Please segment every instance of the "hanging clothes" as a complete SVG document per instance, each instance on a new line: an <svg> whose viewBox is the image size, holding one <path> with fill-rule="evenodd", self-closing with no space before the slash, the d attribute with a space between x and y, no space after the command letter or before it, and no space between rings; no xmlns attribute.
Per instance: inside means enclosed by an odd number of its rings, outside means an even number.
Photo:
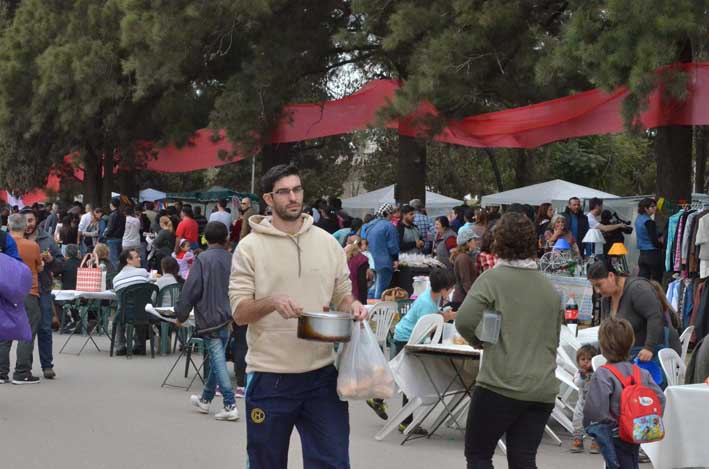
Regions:
<svg viewBox="0 0 709 469"><path fill-rule="evenodd" d="M665 270L669 272L673 271L674 248L677 234L680 217L684 214L684 210L680 210L680 211L668 218L667 232L666 253Z"/></svg>
<svg viewBox="0 0 709 469"><path fill-rule="evenodd" d="M695 240L695 244L700 247L698 256L699 262L699 277L704 278L709 277L709 216L704 216L699 219Z"/></svg>
<svg viewBox="0 0 709 469"><path fill-rule="evenodd" d="M675 241L675 246L673 268L673 272L680 272L682 265L681 261L682 241L686 226L687 219L691 213L691 211L686 211L680 216L679 223Z"/></svg>
<svg viewBox="0 0 709 469"><path fill-rule="evenodd" d="M699 274L700 270L699 253L701 244L697 242L697 237L700 231L701 221L704 218L709 214L709 210L704 210L699 213L695 219L692 235L690 241L690 252L688 262L688 266L690 274L693 273Z"/></svg>

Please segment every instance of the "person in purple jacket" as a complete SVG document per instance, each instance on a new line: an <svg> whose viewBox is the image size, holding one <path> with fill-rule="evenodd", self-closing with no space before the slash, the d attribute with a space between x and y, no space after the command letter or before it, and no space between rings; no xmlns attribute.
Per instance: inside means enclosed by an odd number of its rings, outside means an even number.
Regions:
<svg viewBox="0 0 709 469"><path fill-rule="evenodd" d="M0 340L5 341L31 341L32 335L29 320L25 310L23 301L32 287L32 275L28 267L22 262L16 260L5 253L0 253L0 272L4 273L0 277Z"/></svg>

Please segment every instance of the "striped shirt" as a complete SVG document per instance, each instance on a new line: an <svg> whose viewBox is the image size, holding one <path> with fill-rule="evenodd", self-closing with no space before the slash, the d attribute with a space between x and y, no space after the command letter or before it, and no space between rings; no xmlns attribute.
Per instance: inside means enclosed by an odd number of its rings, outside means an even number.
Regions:
<svg viewBox="0 0 709 469"><path fill-rule="evenodd" d="M149 282L149 274L147 270L142 268L138 268L128 265L126 265L113 279L113 288L116 292L129 286L145 283Z"/></svg>

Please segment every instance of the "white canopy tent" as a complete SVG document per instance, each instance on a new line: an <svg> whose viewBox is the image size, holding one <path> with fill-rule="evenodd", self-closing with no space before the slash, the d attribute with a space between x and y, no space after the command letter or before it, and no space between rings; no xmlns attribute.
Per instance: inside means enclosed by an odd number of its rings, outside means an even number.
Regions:
<svg viewBox="0 0 709 469"><path fill-rule="evenodd" d="M489 195L483 196L481 200L482 207L493 205L510 205L516 203L534 205L539 205L546 202L561 201L566 202L569 198L574 197L585 200L595 197L602 199L609 199L618 198L618 196L595 189L558 179L549 181L524 187Z"/></svg>
<svg viewBox="0 0 709 469"><path fill-rule="evenodd" d="M342 201L342 207L352 216L362 217L368 213L372 213L378 209L381 204L387 202L393 204L396 202L395 197L395 185L389 185ZM439 194L430 191L426 191L426 196L425 205L430 216L434 216L446 214L448 210L463 204L463 201L452 198Z"/></svg>
<svg viewBox="0 0 709 469"><path fill-rule="evenodd" d="M139 191L139 198L140 202L152 202L160 200L164 200L167 196L165 192L160 191L150 188Z"/></svg>

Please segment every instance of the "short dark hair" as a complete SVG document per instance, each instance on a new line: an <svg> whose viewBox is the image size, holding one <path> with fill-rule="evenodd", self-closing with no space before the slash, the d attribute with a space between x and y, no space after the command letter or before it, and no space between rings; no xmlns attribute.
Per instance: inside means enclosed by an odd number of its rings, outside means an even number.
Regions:
<svg viewBox="0 0 709 469"><path fill-rule="evenodd" d="M204 235L208 244L222 244L226 243L228 235L227 227L221 222L217 221L207 222L207 225L205 226Z"/></svg>
<svg viewBox="0 0 709 469"><path fill-rule="evenodd" d="M226 208L227 206L227 200L225 199L220 199L217 203L218 206L222 208Z"/></svg>
<svg viewBox="0 0 709 469"><path fill-rule="evenodd" d="M200 206L195 206L197 207L194 207L193 211L196 217L202 214L202 210Z"/></svg>
<svg viewBox="0 0 709 469"><path fill-rule="evenodd" d="M67 244L65 247L66 257L69 258L79 258L79 246L76 244Z"/></svg>
<svg viewBox="0 0 709 469"><path fill-rule="evenodd" d="M444 289L448 289L452 287L455 283L455 278L453 274L450 270L441 268L434 268L431 272L429 278L432 292L437 293Z"/></svg>
<svg viewBox="0 0 709 469"><path fill-rule="evenodd" d="M163 274L171 274L176 277L179 276L179 265L176 259L171 256L164 256L160 262L160 266Z"/></svg>
<svg viewBox="0 0 709 469"><path fill-rule="evenodd" d="M627 320L614 317L609 317L602 322L599 329L598 336L599 343L603 356L611 363L623 362L629 360L630 351L634 344L635 340L634 332L632 326Z"/></svg>
<svg viewBox="0 0 709 469"><path fill-rule="evenodd" d="M181 212L185 214L185 216L189 217L190 218L194 218L194 214L192 208L189 206L185 205L181 210Z"/></svg>
<svg viewBox="0 0 709 469"><path fill-rule="evenodd" d="M593 210L598 207L602 207L603 206L603 202L600 198L594 197L589 200L589 210Z"/></svg>
<svg viewBox="0 0 709 469"><path fill-rule="evenodd" d="M121 268L125 267L129 258L132 258L132 253L138 253L138 250L134 248L128 248L126 249L125 249L121 252L119 257L119 261Z"/></svg>
<svg viewBox="0 0 709 469"><path fill-rule="evenodd" d="M400 209L401 215L407 214L415 211L413 207L407 204L403 204Z"/></svg>
<svg viewBox="0 0 709 469"><path fill-rule="evenodd" d="M582 357L589 358L589 359L594 357L594 356L598 355L598 351L595 346L589 344L585 344L577 350L576 357L577 364Z"/></svg>
<svg viewBox="0 0 709 469"><path fill-rule="evenodd" d="M587 274L587 280L602 280L608 278L609 273L617 274L617 272L610 263L609 261L602 260L598 260L592 264L588 267Z"/></svg>
<svg viewBox="0 0 709 469"><path fill-rule="evenodd" d="M471 223L474 221L475 217L475 209L470 207L469 207L465 209L464 214L464 218L467 222Z"/></svg>
<svg viewBox="0 0 709 469"><path fill-rule="evenodd" d="M496 224L494 232L494 252L499 258L512 260L519 259L526 259L535 257L537 253L537 244L538 240L535 226L527 216L518 212L506 212Z"/></svg>
<svg viewBox="0 0 709 469"><path fill-rule="evenodd" d="M445 216L438 216L435 221L438 221L444 229L450 227L450 223L449 219Z"/></svg>
<svg viewBox="0 0 709 469"><path fill-rule="evenodd" d="M276 182L281 179L290 176L300 176L298 168L294 165L290 164L280 164L282 165L277 165L269 169L261 178L261 189L264 194L272 192Z"/></svg>
<svg viewBox="0 0 709 469"><path fill-rule="evenodd" d="M648 208L649 208L656 205L656 201L650 198L644 198L639 202L638 207L638 213L641 214L645 214Z"/></svg>
<svg viewBox="0 0 709 469"><path fill-rule="evenodd" d="M570 203L575 200L579 201L580 203L580 199L578 197L574 196L568 199L568 203Z"/></svg>
<svg viewBox="0 0 709 469"><path fill-rule="evenodd" d="M351 230L356 232L360 230L362 228L363 224L363 220L359 218L354 218L351 220L351 224L350 226Z"/></svg>

